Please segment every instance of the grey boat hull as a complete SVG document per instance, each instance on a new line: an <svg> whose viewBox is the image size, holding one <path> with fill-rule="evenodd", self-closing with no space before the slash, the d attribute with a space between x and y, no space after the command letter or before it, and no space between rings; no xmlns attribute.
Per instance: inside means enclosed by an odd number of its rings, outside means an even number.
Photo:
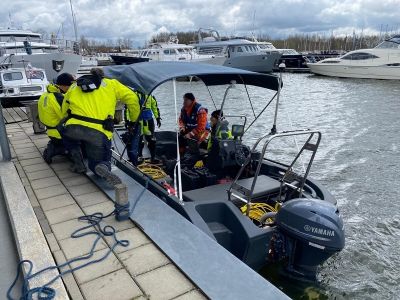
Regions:
<svg viewBox="0 0 400 300"><path fill-rule="evenodd" d="M272 72L274 66L278 64L279 59L281 56L281 54L259 54L261 55L238 56L230 58L227 58L223 65L224 66L236 68L256 72L267 73Z"/></svg>
<svg viewBox="0 0 400 300"><path fill-rule="evenodd" d="M61 73L70 73L76 75L81 64L82 60L81 55L74 54L70 53L42 53L44 54L20 55L13 55L9 57L5 60L3 60L3 64L11 64L12 67L19 68L27 68L29 62L33 66L31 67L41 68L45 70L48 81L51 82Z"/></svg>

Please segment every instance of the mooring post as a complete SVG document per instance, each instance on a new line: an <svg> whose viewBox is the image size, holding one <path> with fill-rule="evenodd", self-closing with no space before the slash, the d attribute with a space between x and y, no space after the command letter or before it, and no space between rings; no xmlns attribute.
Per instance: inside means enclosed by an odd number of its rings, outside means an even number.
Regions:
<svg viewBox="0 0 400 300"><path fill-rule="evenodd" d="M6 128L5 126L3 114L3 108L0 102L0 149L1 147L0 159L2 156L2 159L6 161L10 161L12 157L11 156L10 148L9 146Z"/></svg>
<svg viewBox="0 0 400 300"><path fill-rule="evenodd" d="M29 103L29 109L31 116L31 117L33 124L33 129L35 134L45 133L46 132L46 128L44 124L40 122L38 108L38 102L34 101L36 102Z"/></svg>
<svg viewBox="0 0 400 300"><path fill-rule="evenodd" d="M123 183L115 185L115 200L117 204L123 207L128 205L129 202L128 197L128 193L127 186L124 184ZM129 205L127 210L124 210L119 213L119 217L122 219L128 215L129 215Z"/></svg>

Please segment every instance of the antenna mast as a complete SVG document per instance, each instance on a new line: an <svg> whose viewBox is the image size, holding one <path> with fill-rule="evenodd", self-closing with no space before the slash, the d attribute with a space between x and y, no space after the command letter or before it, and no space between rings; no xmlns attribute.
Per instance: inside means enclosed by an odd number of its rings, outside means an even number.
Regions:
<svg viewBox="0 0 400 300"><path fill-rule="evenodd" d="M72 2L72 0L70 0L71 11L73 20L74 29L75 37L75 41L78 41L77 30L76 24L75 15L73 11Z"/></svg>
<svg viewBox="0 0 400 300"><path fill-rule="evenodd" d="M254 34L254 27L255 21L256 9L254 12L253 21L252 36L254 42L258 42L257 41Z"/></svg>

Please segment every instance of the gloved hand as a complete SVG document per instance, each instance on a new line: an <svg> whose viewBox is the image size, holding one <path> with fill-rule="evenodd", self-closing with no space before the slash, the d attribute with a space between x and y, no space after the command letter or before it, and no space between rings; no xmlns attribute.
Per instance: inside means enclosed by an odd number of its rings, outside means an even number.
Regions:
<svg viewBox="0 0 400 300"><path fill-rule="evenodd" d="M158 118L156 119L157 123L157 127L160 128L161 126L161 120L163 119L160 118Z"/></svg>
<svg viewBox="0 0 400 300"><path fill-rule="evenodd" d="M189 134L184 135L183 138L186 139L193 137L188 133Z"/></svg>
<svg viewBox="0 0 400 300"><path fill-rule="evenodd" d="M133 122L129 121L128 128L129 131L132 131L135 127L136 129L136 122Z"/></svg>

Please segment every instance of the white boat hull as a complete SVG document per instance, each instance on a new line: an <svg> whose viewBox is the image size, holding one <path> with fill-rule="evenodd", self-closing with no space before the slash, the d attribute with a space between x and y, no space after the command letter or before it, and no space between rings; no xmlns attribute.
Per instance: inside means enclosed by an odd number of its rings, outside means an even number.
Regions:
<svg viewBox="0 0 400 300"><path fill-rule="evenodd" d="M346 65L334 64L330 65L326 64L325 65L316 63L308 63L307 65L310 69L311 73L327 76L347 78L354 78L377 79L383 79L400 80L400 66L373 66L355 62L352 62L352 64Z"/></svg>
<svg viewBox="0 0 400 300"><path fill-rule="evenodd" d="M38 100L42 94L46 91L46 87L49 82L48 81L44 70L35 68L27 71L23 68L13 68L0 71L0 99L2 106L6 108L22 106L24 101L29 101Z"/></svg>
<svg viewBox="0 0 400 300"><path fill-rule="evenodd" d="M155 55L149 55L149 62L168 61L184 62L203 63L223 66L227 58L224 56L220 56L204 55L206 56L199 55L195 55L187 53L188 54L176 55L161 55L163 54Z"/></svg>
<svg viewBox="0 0 400 300"><path fill-rule="evenodd" d="M66 53L42 53L44 54L20 55L13 55L9 57L11 63L13 68L20 68L27 67L28 61L34 67L44 69L48 80L51 82L61 73L65 73L77 74L77 73L82 61L81 55Z"/></svg>

